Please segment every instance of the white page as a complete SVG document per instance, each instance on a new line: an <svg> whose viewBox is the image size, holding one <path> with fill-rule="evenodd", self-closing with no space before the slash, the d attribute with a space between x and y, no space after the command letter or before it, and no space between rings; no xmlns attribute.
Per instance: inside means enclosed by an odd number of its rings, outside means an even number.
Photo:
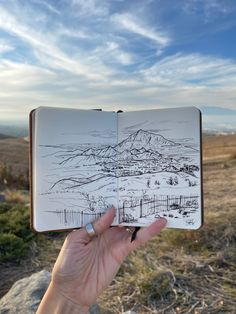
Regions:
<svg viewBox="0 0 236 314"><path fill-rule="evenodd" d="M201 168L200 145L200 111L192 106L187 108L183 108L152 110L120 113L118 119L119 174L119 202L120 222L126 225L135 225L144 226L149 224L158 217L166 217L168 227L195 229L199 228L202 220L201 187Z"/></svg>
<svg viewBox="0 0 236 314"><path fill-rule="evenodd" d="M38 231L63 229L79 227L96 218L109 207L113 204L117 206L117 179L111 166L116 162L112 147L117 144L117 114L112 112L105 112L89 110L80 110L40 107L35 112L35 128L33 162L33 166L34 190L33 189L34 201L33 205L34 211L34 228Z"/></svg>

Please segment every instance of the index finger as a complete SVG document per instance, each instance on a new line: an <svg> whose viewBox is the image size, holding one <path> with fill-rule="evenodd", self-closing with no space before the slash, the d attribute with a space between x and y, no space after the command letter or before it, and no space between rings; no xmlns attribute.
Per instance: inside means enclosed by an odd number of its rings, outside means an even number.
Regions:
<svg viewBox="0 0 236 314"><path fill-rule="evenodd" d="M164 218L160 218L147 227L144 227L140 229L137 233L135 240L131 242L129 241L127 245L128 250L129 252L135 249L144 244L154 236L160 233L161 230L166 226L167 220Z"/></svg>

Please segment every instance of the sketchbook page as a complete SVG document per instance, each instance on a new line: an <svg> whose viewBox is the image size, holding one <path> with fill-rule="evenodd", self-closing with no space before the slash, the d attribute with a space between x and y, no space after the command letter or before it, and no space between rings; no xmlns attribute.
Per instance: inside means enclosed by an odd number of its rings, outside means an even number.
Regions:
<svg viewBox="0 0 236 314"><path fill-rule="evenodd" d="M149 224L159 217L165 217L167 220L167 227L174 228L181 228L196 229L200 227L202 219L201 208L201 175L200 132L200 111L192 106L187 108L182 108L151 110L120 113L118 119L118 138L119 156L118 160L119 166L119 179L118 183L119 197L119 222L126 225L144 226Z"/></svg>
<svg viewBox="0 0 236 314"><path fill-rule="evenodd" d="M34 170L36 181L34 184L34 226L37 231L53 230L74 228L79 227L101 216L102 213L113 204L117 206L117 179L112 171L112 167L114 151L112 147L116 145L117 141L117 114L112 112L105 112L89 110L79 110L42 107L36 110L35 117L35 147Z"/></svg>

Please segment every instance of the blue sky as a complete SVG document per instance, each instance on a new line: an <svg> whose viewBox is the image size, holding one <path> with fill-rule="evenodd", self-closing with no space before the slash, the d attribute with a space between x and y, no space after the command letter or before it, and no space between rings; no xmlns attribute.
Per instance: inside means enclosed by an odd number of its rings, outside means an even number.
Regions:
<svg viewBox="0 0 236 314"><path fill-rule="evenodd" d="M40 105L79 108L102 108L106 110L136 110L196 105L204 110L204 127L216 128L221 127L236 128L236 0L166 0L146 1L132 0L128 1L118 0L111 1L91 0L0 0L0 121L13 120L21 121L26 120L30 110Z"/></svg>

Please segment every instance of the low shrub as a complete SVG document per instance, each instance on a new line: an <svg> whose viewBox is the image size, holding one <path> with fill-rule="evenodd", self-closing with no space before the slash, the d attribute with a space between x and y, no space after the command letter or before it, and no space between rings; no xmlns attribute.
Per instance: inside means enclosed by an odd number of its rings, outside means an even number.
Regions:
<svg viewBox="0 0 236 314"><path fill-rule="evenodd" d="M23 239L11 233L3 233L1 234L0 235L0 262L11 261L9 260L16 261L16 262L24 256L30 244L26 242L25 243Z"/></svg>
<svg viewBox="0 0 236 314"><path fill-rule="evenodd" d="M34 235L30 229L29 222L29 208L20 204L11 206L8 204L2 203L0 206L0 261L17 261L25 255L30 245L31 240L33 239Z"/></svg>
<svg viewBox="0 0 236 314"><path fill-rule="evenodd" d="M0 215L4 213L5 213L11 209L12 205L6 202L2 203L0 203Z"/></svg>

